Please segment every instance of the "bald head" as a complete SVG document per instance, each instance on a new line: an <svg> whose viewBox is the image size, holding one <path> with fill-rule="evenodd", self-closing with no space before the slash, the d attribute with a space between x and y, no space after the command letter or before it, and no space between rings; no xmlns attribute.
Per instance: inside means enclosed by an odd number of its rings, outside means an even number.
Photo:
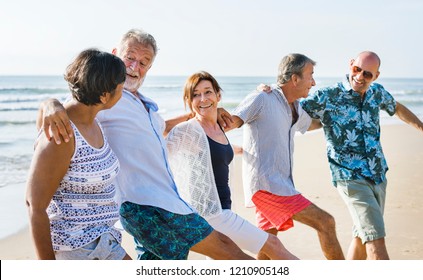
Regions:
<svg viewBox="0 0 423 280"><path fill-rule="evenodd" d="M376 62L377 63L377 67L379 70L381 63L381 61L378 55L375 53L371 51L364 51L360 53L359 53L356 59L354 60L368 61L366 62L372 63Z"/></svg>
<svg viewBox="0 0 423 280"><path fill-rule="evenodd" d="M364 51L359 53L356 59L352 59L350 62L350 72L349 79L351 86L355 92L357 92L363 96L370 86L370 84L376 80L379 76L380 58L376 53L369 51Z"/></svg>

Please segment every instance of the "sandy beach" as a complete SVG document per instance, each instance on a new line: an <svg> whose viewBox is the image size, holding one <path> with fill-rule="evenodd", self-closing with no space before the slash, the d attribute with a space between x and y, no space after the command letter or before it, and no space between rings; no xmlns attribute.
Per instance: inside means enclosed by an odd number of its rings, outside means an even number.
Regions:
<svg viewBox="0 0 423 280"><path fill-rule="evenodd" d="M382 127L381 141L390 169L387 174L388 180L388 190L385 214L387 236L386 241L389 254L392 260L423 260L423 226L421 222L423 215L423 135L415 129L406 125L387 125ZM295 146L295 155L294 178L297 188L310 200L333 215L336 221L338 237L344 252L346 254L351 238L351 230L352 224L347 209L332 184L325 152L325 142L322 130L297 136ZM313 230L296 222L294 228L278 235L281 240L287 248L301 259L314 260L324 260L316 234ZM27 228L0 241L0 260L18 260L35 259L35 255ZM234 211L255 224L254 213L253 209L244 207L241 173L241 159L239 155L232 164L231 185L233 192ZM123 244L127 251L132 257L136 258L131 237L125 234ZM191 253L188 259L205 259L202 255Z"/></svg>

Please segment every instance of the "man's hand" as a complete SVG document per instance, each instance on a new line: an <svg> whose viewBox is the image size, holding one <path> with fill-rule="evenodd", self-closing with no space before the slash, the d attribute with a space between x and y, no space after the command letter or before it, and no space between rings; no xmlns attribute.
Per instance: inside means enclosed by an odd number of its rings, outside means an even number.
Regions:
<svg viewBox="0 0 423 280"><path fill-rule="evenodd" d="M260 84L260 85L256 87L257 91L262 92L270 93L272 90L271 86L264 84Z"/></svg>
<svg viewBox="0 0 423 280"><path fill-rule="evenodd" d="M224 109L219 107L218 109L217 107L217 121L220 126L225 130L228 128L230 128L234 122L232 118L232 115Z"/></svg>
<svg viewBox="0 0 423 280"><path fill-rule="evenodd" d="M73 130L70 123L69 118L64 107L58 100L54 99L50 99L45 101L41 104L40 109L38 114L37 125L37 129L42 128L46 136L50 141L53 136L56 143L60 144L62 140L68 142L73 136Z"/></svg>

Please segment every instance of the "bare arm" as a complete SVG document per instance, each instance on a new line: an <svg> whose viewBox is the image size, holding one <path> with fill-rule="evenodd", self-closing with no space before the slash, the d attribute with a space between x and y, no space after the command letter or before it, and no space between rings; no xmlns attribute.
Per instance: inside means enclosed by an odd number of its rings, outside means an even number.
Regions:
<svg viewBox="0 0 423 280"><path fill-rule="evenodd" d="M423 124L421 120L412 112L405 106L398 102L397 101L396 108L396 113L395 113L401 120L410 125L423 132Z"/></svg>
<svg viewBox="0 0 423 280"><path fill-rule="evenodd" d="M222 127L226 130L228 127L233 127L231 128L230 129L234 128L233 125L233 119L232 115L223 108L217 108L217 121L221 127ZM175 125L177 125L182 122L187 121L195 116L195 114L191 112L165 121L166 125L164 133L165 138Z"/></svg>
<svg viewBox="0 0 423 280"><path fill-rule="evenodd" d="M229 127L227 127L226 126L225 131L228 131L236 128L240 128L244 123L244 121L239 117L235 115L232 115L232 122Z"/></svg>
<svg viewBox="0 0 423 280"><path fill-rule="evenodd" d="M69 163L73 153L74 147L74 142L58 145L53 142L48 140L43 133L37 144L32 161L29 173L27 184L26 202L28 209L30 228L31 235L35 246L35 251L38 259L55 259L51 238L50 227L50 222L46 210L60 182L68 169Z"/></svg>
<svg viewBox="0 0 423 280"><path fill-rule="evenodd" d="M69 118L62 104L56 99L48 99L41 103L38 113L36 124L37 130L43 128L44 132L49 140L53 137L56 143L60 144L63 138L63 142L68 142L73 136L73 130L70 124Z"/></svg>
<svg viewBox="0 0 423 280"><path fill-rule="evenodd" d="M232 115L223 108L218 108L217 121L219 124L224 130L224 131L228 131L238 127L242 126L243 122L238 116Z"/></svg>
<svg viewBox="0 0 423 280"><path fill-rule="evenodd" d="M308 131L310 131L321 128L323 127L322 122L321 124L320 120L316 119L312 119L312 121L309 128L308 127Z"/></svg>
<svg viewBox="0 0 423 280"><path fill-rule="evenodd" d="M194 113L191 112L191 113L184 114L174 118L166 120L165 123L166 125L163 134L165 138L171 130L177 125L182 122L187 121L192 118L194 117Z"/></svg>

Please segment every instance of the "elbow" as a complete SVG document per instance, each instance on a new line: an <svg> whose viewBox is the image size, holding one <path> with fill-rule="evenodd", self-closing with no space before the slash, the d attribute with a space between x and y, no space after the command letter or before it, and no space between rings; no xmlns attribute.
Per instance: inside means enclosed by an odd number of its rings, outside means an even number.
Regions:
<svg viewBox="0 0 423 280"><path fill-rule="evenodd" d="M26 201L26 205L29 217L31 219L34 217L41 215L46 215L47 213L47 209L48 205L43 205L40 203L32 199L27 197L25 203Z"/></svg>
<svg viewBox="0 0 423 280"><path fill-rule="evenodd" d="M27 197L26 202L26 206L30 220L34 215L34 213L36 213L37 212L35 207L34 206L34 205Z"/></svg>

